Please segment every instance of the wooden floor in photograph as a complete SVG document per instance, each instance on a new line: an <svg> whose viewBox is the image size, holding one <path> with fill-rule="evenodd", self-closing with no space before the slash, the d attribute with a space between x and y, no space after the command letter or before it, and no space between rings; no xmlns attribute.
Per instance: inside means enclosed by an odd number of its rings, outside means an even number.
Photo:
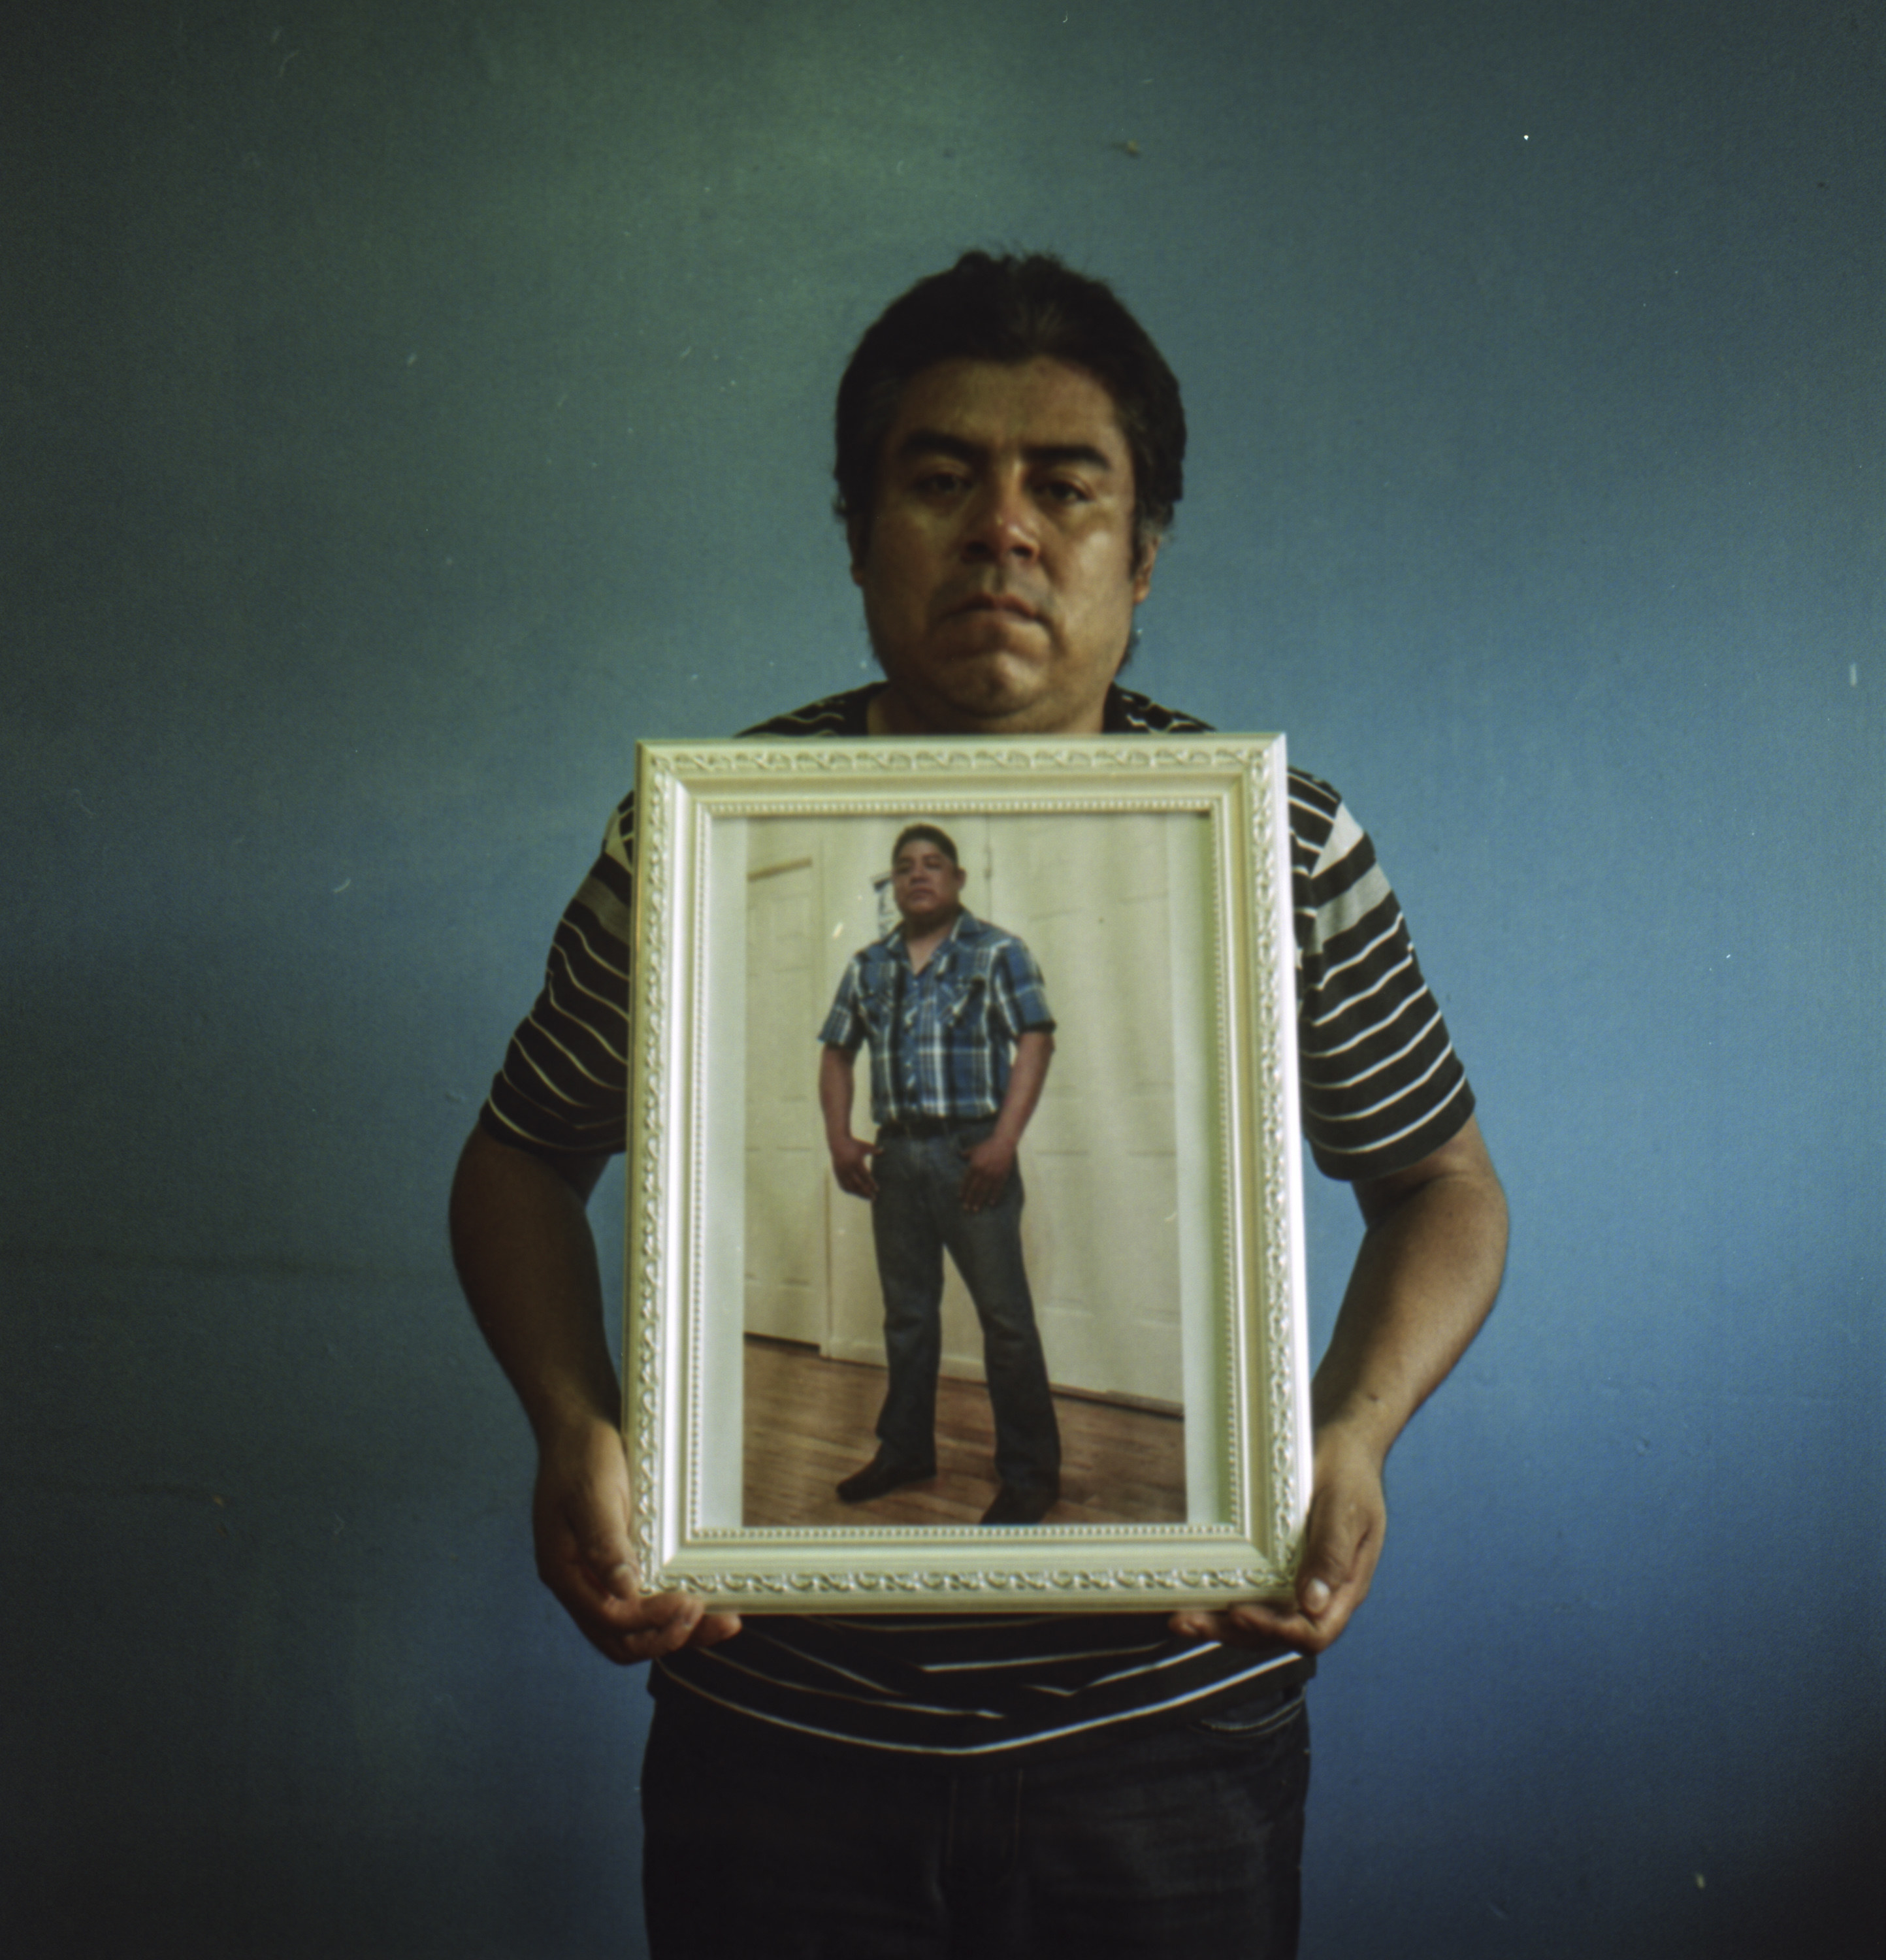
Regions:
<svg viewBox="0 0 1886 1960"><path fill-rule="evenodd" d="M743 1522L750 1526L949 1525L977 1522L996 1493L992 1419L982 1383L944 1379L939 1387L937 1476L863 1506L845 1506L835 1496L835 1484L870 1459L885 1378L883 1368L826 1359L802 1344L750 1336L746 1340ZM1063 1443L1062 1497L1046 1522L1067 1524L1141 1524L1182 1522L1185 1516L1183 1418L1057 1392L1054 1399Z"/></svg>

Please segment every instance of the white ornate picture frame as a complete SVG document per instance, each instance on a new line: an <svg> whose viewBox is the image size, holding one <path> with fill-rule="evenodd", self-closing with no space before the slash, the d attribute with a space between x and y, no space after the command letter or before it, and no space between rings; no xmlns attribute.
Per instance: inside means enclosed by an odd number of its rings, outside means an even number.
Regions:
<svg viewBox="0 0 1886 1960"><path fill-rule="evenodd" d="M623 1424L634 1491L633 1534L644 1590L684 1589L724 1610L816 1612L1169 1608L1284 1593L1291 1584L1309 1494L1309 1405L1287 794L1283 737L1204 733L1107 739L666 741L639 746ZM808 1242L869 1234L864 1201L835 1193L813 1087L830 982L885 917L859 862L887 867L896 832L924 819L993 842L964 855L971 911L985 864L1028 858L1074 943L1099 947L1072 975L1042 963L1058 1023L1049 1087L1100 1114L1142 1092L1145 1048L1170 1055L1159 1122L1170 1131L1170 1212L1116 1229L1111 1200L1078 1220L1028 1186L1042 1230L1086 1254L1086 1314L1103 1346L1115 1324L1179 1303L1171 1331L1137 1333L1179 1386L1184 1435L1184 1513L1156 1523L1062 1522L1065 1510L1032 1526L874 1522L865 1504L836 1522L748 1522L743 1398L757 1249L749 1257L749 1179L765 1176L748 1132L785 1131L790 1220L823 1203L830 1225L807 1220ZM1087 1041L1059 999L1070 982L1131 994L1142 966L1172 1001L1156 1038ZM818 930L784 932L753 897L774 870L817 863L843 864L808 886ZM1128 860L1170 866L1160 929L1148 932L1112 867ZM842 1245L825 1282L855 1331L876 1272ZM782 1038L750 1036L753 1015L777 1008L787 966L816 1012L794 1014ZM832 1440L832 1462L855 1468L874 1447L870 1430ZM1152 1174L1119 1185L1115 1151L1093 1166L1107 1189L1153 1188ZM783 1107L749 1113L752 1083L777 1083ZM861 1065L857 1133L869 1136L868 1067ZM1153 1259L1156 1284L1108 1281ZM1057 1374L1056 1335L1043 1324L1051 1376ZM1030 1179L1038 1113L1020 1156ZM1030 919L994 918L1035 941ZM1088 867L1056 883L1058 860ZM1089 1132L1077 1108L1063 1132Z"/></svg>

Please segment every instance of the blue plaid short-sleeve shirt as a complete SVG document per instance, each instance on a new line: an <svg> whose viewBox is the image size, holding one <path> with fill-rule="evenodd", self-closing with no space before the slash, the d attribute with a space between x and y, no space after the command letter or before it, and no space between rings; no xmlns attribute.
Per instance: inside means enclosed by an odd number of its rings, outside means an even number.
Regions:
<svg viewBox="0 0 1886 1960"><path fill-rule="evenodd" d="M873 1115L877 1125L921 1118L970 1122L995 1117L1007 1088L1013 1045L1024 1031L1050 1031L1054 1026L1039 969L1022 940L963 911L920 975L912 970L900 927L852 957L820 1034L820 1042L854 1055L862 1042L871 1051Z"/></svg>

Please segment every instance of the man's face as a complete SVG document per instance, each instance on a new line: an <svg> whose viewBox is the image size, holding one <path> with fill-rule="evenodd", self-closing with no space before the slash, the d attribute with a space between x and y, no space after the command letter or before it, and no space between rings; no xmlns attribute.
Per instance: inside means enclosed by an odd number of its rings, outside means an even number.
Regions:
<svg viewBox="0 0 1886 1960"><path fill-rule="evenodd" d="M897 853L892 864L892 896L906 927L922 929L948 921L959 908L966 875L943 849L929 839L911 839Z"/></svg>
<svg viewBox="0 0 1886 1960"><path fill-rule="evenodd" d="M1134 609L1150 588L1156 546L1134 567L1134 482L1130 451L1108 391L1084 370L1039 358L1017 366L956 359L924 371L907 387L883 448L870 527L852 527L853 578L863 590L867 629L889 682L873 705L882 733L1099 733L1105 692L1128 650Z"/></svg>

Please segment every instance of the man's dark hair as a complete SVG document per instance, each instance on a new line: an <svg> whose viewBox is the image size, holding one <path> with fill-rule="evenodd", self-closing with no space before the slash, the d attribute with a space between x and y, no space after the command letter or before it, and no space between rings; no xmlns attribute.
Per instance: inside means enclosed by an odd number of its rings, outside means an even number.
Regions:
<svg viewBox="0 0 1886 1960"><path fill-rule="evenodd" d="M953 866L961 869L959 855L953 840L945 832L931 824L920 822L908 826L898 834L894 844L890 861L893 867L906 845L914 842L926 842L934 845L947 856Z"/></svg>
<svg viewBox="0 0 1886 1960"><path fill-rule="evenodd" d="M1182 492L1186 428L1178 383L1151 339L1105 283L1073 271L1051 254L1003 256L971 250L948 270L922 279L890 304L861 339L841 380L835 408L837 514L868 536L881 452L906 386L926 368L956 358L1017 364L1035 358L1052 358L1087 371L1108 390L1132 457L1135 495L1135 566L1169 527Z"/></svg>

